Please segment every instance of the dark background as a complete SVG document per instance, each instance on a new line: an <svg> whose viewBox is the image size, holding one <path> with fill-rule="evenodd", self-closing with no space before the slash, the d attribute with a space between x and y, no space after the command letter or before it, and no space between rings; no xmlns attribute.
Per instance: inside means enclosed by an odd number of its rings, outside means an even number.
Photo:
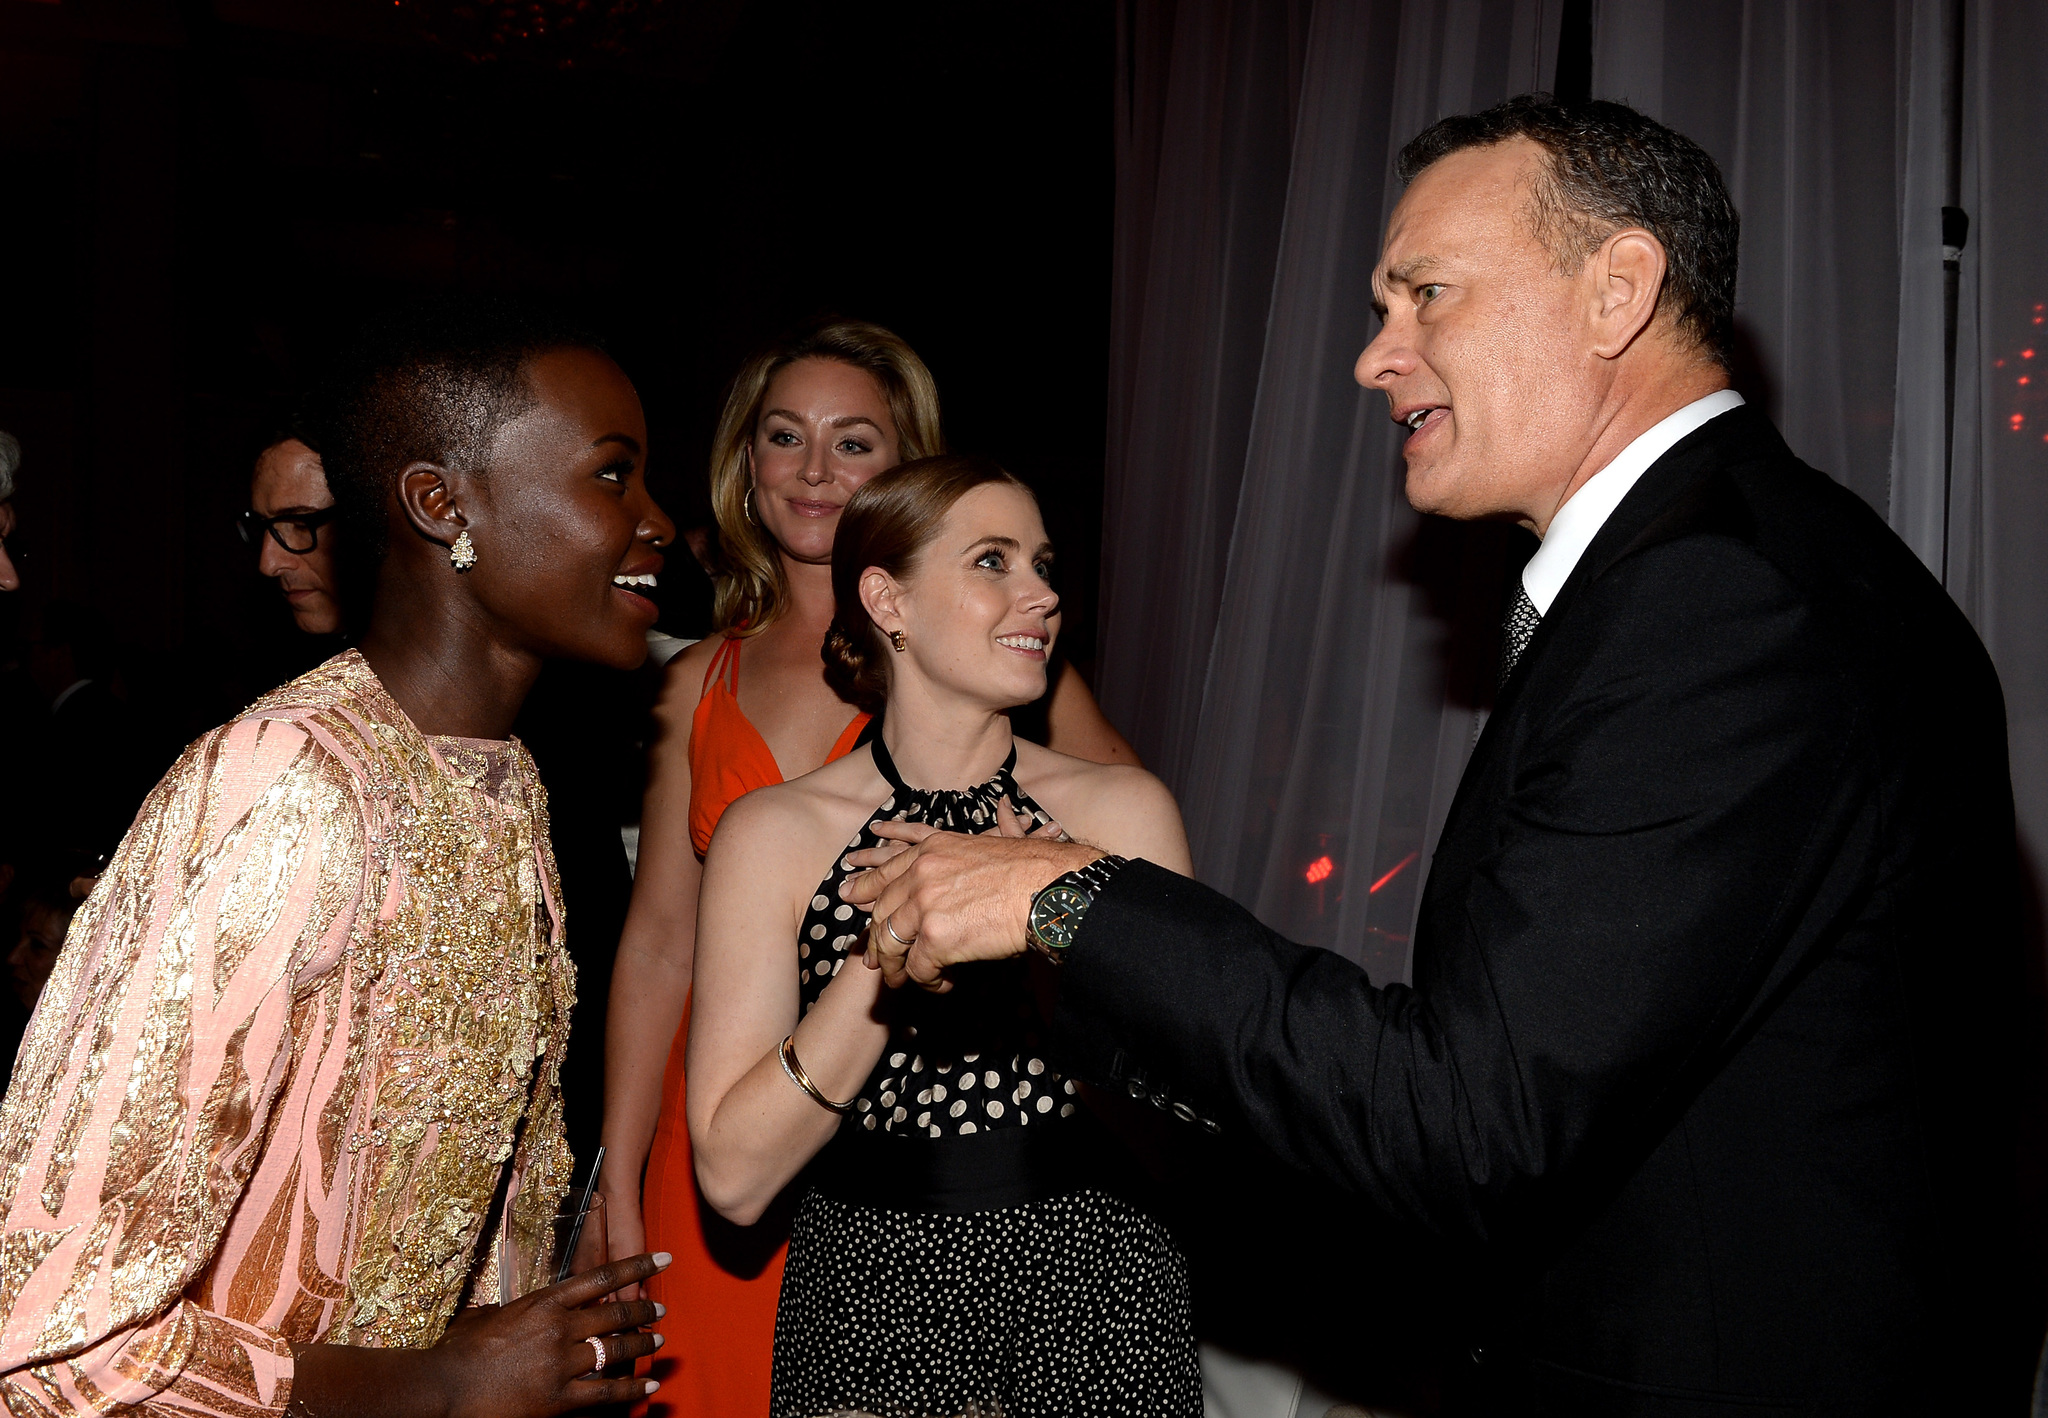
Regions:
<svg viewBox="0 0 2048 1418"><path fill-rule="evenodd" d="M954 445L991 454L1039 487L1062 559L1070 647L1089 667L1101 505L1111 208L1113 9L1076 0L1008 6L850 0L643 0L665 23L619 52L516 40L476 59L480 30L438 0L0 0L0 422L26 450L18 497L24 591L0 600L0 637L33 638L52 599L82 603L169 754L296 668L269 647L293 644L282 607L231 527L266 420L366 308L440 290L507 291L569 303L608 335L647 404L654 441L650 480L681 525L706 521L705 456L723 384L747 349L796 321L827 311L877 320L908 338L936 372Z"/></svg>

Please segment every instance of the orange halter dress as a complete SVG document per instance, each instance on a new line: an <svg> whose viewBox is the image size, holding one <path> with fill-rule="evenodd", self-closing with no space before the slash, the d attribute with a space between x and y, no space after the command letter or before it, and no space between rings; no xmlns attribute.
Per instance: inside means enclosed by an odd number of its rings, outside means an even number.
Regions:
<svg viewBox="0 0 2048 1418"><path fill-rule="evenodd" d="M665 1337L664 1347L641 1369L663 1384L659 1392L633 1411L648 1418L765 1418L769 1410L773 1333L787 1246L789 1214L776 1209L754 1227L733 1227L704 1204L696 1187L685 1113L684 1063L690 1011L687 1003L665 1067L661 1108L642 1186L647 1250L672 1253L671 1267L646 1284L651 1297L668 1308L652 1329ZM729 635L712 660L695 713L689 752L692 780L689 820L692 844L701 858L725 809L747 791L784 781L771 750L736 701L741 638ZM846 726L824 761L834 761L854 749L871 717L861 712Z"/></svg>

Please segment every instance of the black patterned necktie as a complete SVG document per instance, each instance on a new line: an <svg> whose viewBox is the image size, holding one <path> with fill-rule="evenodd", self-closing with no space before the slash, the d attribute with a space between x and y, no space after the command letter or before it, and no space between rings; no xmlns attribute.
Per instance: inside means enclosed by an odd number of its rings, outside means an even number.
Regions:
<svg viewBox="0 0 2048 1418"><path fill-rule="evenodd" d="M1526 587L1518 576L1516 585L1517 593L1504 621L1499 678L1499 685L1504 686L1542 618L1534 605Z"/></svg>

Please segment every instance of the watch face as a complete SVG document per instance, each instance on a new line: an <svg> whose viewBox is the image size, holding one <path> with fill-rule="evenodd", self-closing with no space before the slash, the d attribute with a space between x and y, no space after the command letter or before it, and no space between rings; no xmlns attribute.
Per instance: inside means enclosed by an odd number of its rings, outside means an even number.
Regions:
<svg viewBox="0 0 2048 1418"><path fill-rule="evenodd" d="M1061 883L1045 888L1034 901L1031 918L1031 931L1040 943L1049 949L1062 950L1071 945L1085 911L1092 902L1090 894L1072 885Z"/></svg>

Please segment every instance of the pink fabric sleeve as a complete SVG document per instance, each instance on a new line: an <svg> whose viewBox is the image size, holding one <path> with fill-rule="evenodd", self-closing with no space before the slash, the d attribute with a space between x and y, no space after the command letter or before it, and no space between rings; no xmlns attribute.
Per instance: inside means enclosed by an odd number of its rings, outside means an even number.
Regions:
<svg viewBox="0 0 2048 1418"><path fill-rule="evenodd" d="M12 1415L139 1412L233 1418L285 1409L294 1368L290 1348L278 1334L204 1308L192 1298L250 1184L275 1099L305 1042L293 1037L294 998L339 961L363 891L363 813L348 769L292 723L243 719L196 742L152 793L95 891L77 915L25 1041L0 1118L0 1395ZM266 1215L274 1198L250 1196L243 1217Z"/></svg>

